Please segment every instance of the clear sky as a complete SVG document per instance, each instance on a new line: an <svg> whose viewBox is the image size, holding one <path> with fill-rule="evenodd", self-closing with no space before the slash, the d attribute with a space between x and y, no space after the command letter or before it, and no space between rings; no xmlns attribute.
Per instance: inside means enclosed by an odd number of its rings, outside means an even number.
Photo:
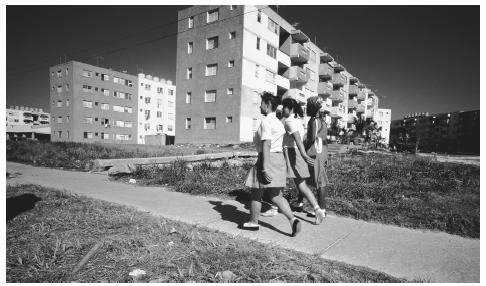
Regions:
<svg viewBox="0 0 486 286"><path fill-rule="evenodd" d="M330 53L354 75L373 89L380 98L380 108L392 108L392 119L402 118L406 113L423 112L435 113L462 110L480 109L480 6L278 6L278 13L290 23L298 23L297 28L302 30L323 49ZM60 60L77 60L96 65L96 57L100 55L99 66L135 74L143 72L175 81L176 55L177 12L185 6L7 6L7 64L6 73L7 85L6 106L19 105L42 108L49 111L49 67L58 64Z"/></svg>

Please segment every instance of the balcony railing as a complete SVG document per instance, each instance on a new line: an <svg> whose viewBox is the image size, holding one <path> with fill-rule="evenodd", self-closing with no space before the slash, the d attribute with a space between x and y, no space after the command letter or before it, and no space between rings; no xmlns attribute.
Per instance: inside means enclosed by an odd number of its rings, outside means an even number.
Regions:
<svg viewBox="0 0 486 286"><path fill-rule="evenodd" d="M285 89L289 89L290 88L290 84L288 79L282 76L277 74L275 78L275 82L278 87L281 87Z"/></svg>
<svg viewBox="0 0 486 286"><path fill-rule="evenodd" d="M283 97L282 99L284 99L288 97L295 99L297 102L304 103L305 103L306 105L307 101L305 94L300 90L296 88L292 88L288 90L288 92Z"/></svg>
<svg viewBox="0 0 486 286"><path fill-rule="evenodd" d="M320 59L321 63L328 63L332 61L334 61L334 59L329 53L325 53L325 52L320 54Z"/></svg>
<svg viewBox="0 0 486 286"><path fill-rule="evenodd" d="M373 106L374 105L374 101L373 98L368 98L366 101L367 106Z"/></svg>
<svg viewBox="0 0 486 286"><path fill-rule="evenodd" d="M359 91L359 89L356 85L352 84L349 87L349 92L348 90L349 95L353 96L357 96Z"/></svg>
<svg viewBox="0 0 486 286"><path fill-rule="evenodd" d="M289 79L291 82L300 83L306 83L308 80L309 75L307 73L304 69L298 66L291 66L289 69Z"/></svg>
<svg viewBox="0 0 486 286"><path fill-rule="evenodd" d="M347 123L354 124L357 119L356 115L352 113L348 113L347 119Z"/></svg>
<svg viewBox="0 0 486 286"><path fill-rule="evenodd" d="M331 118L342 118L342 113L340 108L338 107L340 106L333 106L332 108L331 106L330 114Z"/></svg>
<svg viewBox="0 0 486 286"><path fill-rule="evenodd" d="M319 78L323 81L327 81L331 79L334 72L333 68L328 64L326 63L321 63L319 66Z"/></svg>
<svg viewBox="0 0 486 286"><path fill-rule="evenodd" d="M334 86L335 87L341 87L345 85L346 84L346 80L344 76L342 74L338 73L334 73L332 77L332 83Z"/></svg>
<svg viewBox="0 0 486 286"><path fill-rule="evenodd" d="M334 102L342 102L344 101L344 97L341 90L332 90L331 93L330 99Z"/></svg>
<svg viewBox="0 0 486 286"><path fill-rule="evenodd" d="M291 33L292 38L295 42L304 43L309 41L309 37L304 33L300 30L292 30Z"/></svg>
<svg viewBox="0 0 486 286"><path fill-rule="evenodd" d="M356 101L352 99L348 99L348 109L357 109L358 104L357 101Z"/></svg>
<svg viewBox="0 0 486 286"><path fill-rule="evenodd" d="M338 73L344 71L345 69L341 64L335 63L333 66L335 72Z"/></svg>
<svg viewBox="0 0 486 286"><path fill-rule="evenodd" d="M331 95L332 88L328 83L324 82L319 82L318 85L317 91L318 95L325 97L327 97Z"/></svg>
<svg viewBox="0 0 486 286"><path fill-rule="evenodd" d="M358 104L357 107L356 111L357 113L361 113L365 112L365 106L362 104Z"/></svg>
<svg viewBox="0 0 486 286"><path fill-rule="evenodd" d="M363 91L359 90L357 96L357 100L360 101L365 100L365 93Z"/></svg>
<svg viewBox="0 0 486 286"><path fill-rule="evenodd" d="M357 84L359 81L360 80L356 77L352 76L350 78L350 84Z"/></svg>
<svg viewBox="0 0 486 286"><path fill-rule="evenodd" d="M290 56L291 60L296 63L301 64L307 63L309 60L309 56L310 58L309 52L304 46L299 43L293 43L292 45L291 43Z"/></svg>

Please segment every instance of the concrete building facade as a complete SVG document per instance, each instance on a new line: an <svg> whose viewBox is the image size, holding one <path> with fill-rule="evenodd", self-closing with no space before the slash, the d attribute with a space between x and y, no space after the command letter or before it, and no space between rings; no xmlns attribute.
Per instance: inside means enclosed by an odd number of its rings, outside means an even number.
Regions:
<svg viewBox="0 0 486 286"><path fill-rule="evenodd" d="M378 108L374 115L374 120L377 124L377 126L382 128L381 131L381 137L383 138L382 143L388 145L390 140L390 136L391 114L391 109L384 109Z"/></svg>
<svg viewBox="0 0 486 286"><path fill-rule="evenodd" d="M137 132L138 82L136 76L75 61L71 61L64 64L57 65L50 68L50 92L51 114L52 121L51 126L51 141L57 141L125 143L137 143Z"/></svg>
<svg viewBox="0 0 486 286"><path fill-rule="evenodd" d="M176 88L172 83L172 81L157 77L140 73L138 75L138 109L137 144L144 144L151 143L146 141L146 136L159 135L164 134L170 136L175 136L175 104Z"/></svg>
<svg viewBox="0 0 486 286"><path fill-rule="evenodd" d="M335 61L333 57L316 46L303 31L297 29L267 6L211 5L207 6L195 6L179 11L177 50L176 143L231 143L251 141L262 117L259 109L261 92L268 91L281 98L292 97L305 106L307 99L311 96L319 95L323 102L322 112L330 114L329 121L334 120L343 128L352 128L353 121L360 116L373 115L373 110L378 108L378 99L374 100L371 91L365 92L366 86L346 71L344 67ZM369 107L367 101L372 101Z"/></svg>
<svg viewBox="0 0 486 286"><path fill-rule="evenodd" d="M24 125L37 125L48 126L50 123L50 113L44 112L42 108L36 108L20 106L12 106L6 109L6 126L13 125L17 126Z"/></svg>

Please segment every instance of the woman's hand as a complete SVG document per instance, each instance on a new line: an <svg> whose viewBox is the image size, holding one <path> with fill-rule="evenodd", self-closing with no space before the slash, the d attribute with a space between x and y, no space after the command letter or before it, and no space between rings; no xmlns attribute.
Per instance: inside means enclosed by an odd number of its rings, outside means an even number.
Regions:
<svg viewBox="0 0 486 286"><path fill-rule="evenodd" d="M263 179L266 181L264 182L269 184L270 182L271 184L272 178L267 172L267 170L262 170L261 173L262 171Z"/></svg>
<svg viewBox="0 0 486 286"><path fill-rule="evenodd" d="M304 159L308 165L313 166L314 166L314 162L315 160L310 157L311 156L306 155L302 157L304 158Z"/></svg>

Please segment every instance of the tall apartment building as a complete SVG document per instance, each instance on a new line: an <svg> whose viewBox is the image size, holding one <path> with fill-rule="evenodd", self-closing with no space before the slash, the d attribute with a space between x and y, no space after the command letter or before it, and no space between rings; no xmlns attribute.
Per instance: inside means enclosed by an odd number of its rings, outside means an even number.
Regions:
<svg viewBox="0 0 486 286"><path fill-rule="evenodd" d="M380 109L380 108L375 112L373 120L377 123L377 126L382 128L381 133L381 137L385 139L381 142L388 145L390 140L390 135L391 115L391 109Z"/></svg>
<svg viewBox="0 0 486 286"><path fill-rule="evenodd" d="M44 112L42 108L36 108L20 106L12 106L6 109L6 125L9 126L31 125L35 125L48 126L50 123L50 113Z"/></svg>
<svg viewBox="0 0 486 286"><path fill-rule="evenodd" d="M164 134L170 136L175 136L175 96L176 88L172 83L172 81L149 75L138 73L138 110L137 143L142 144L147 144L145 139L147 135L159 135Z"/></svg>
<svg viewBox="0 0 486 286"><path fill-rule="evenodd" d="M52 121L51 126L51 141L99 142L122 143L137 143L137 130L138 82L136 76L75 61L71 61L64 64L57 65L50 68L50 96Z"/></svg>
<svg viewBox="0 0 486 286"><path fill-rule="evenodd" d="M348 73L343 66L335 61L333 57L316 46L303 31L297 29L267 6L212 5L208 6L194 6L178 12L177 69L176 73L177 91L176 143L193 142L210 143L251 141L262 117L259 108L261 92L268 91L282 98L291 97L304 105L310 96L320 95L324 102L322 111L330 113L330 119L338 122L341 128L349 127L358 116L365 115L367 108L363 108L363 101L368 100L368 96L359 80Z"/></svg>

